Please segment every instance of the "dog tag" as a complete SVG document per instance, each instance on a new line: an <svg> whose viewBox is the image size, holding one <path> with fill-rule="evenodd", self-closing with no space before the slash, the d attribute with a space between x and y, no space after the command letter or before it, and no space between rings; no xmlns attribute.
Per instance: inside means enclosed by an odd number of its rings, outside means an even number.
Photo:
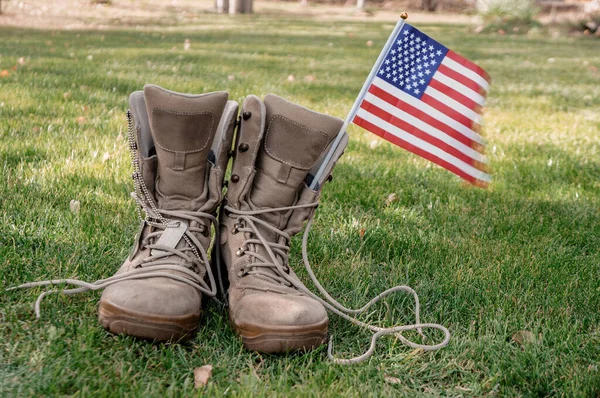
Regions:
<svg viewBox="0 0 600 398"><path fill-rule="evenodd" d="M155 244L171 248L175 248L184 235L187 229L186 223L182 221L177 221L178 224L171 227L166 228L160 237ZM159 249L152 249L151 256L168 254L170 253Z"/></svg>

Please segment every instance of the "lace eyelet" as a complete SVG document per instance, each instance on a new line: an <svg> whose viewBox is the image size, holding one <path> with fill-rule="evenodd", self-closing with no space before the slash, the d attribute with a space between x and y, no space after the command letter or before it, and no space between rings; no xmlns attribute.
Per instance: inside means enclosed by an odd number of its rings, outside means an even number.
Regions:
<svg viewBox="0 0 600 398"><path fill-rule="evenodd" d="M237 273L237 276L241 278L242 277L244 276L245 270L244 268L240 268Z"/></svg>
<svg viewBox="0 0 600 398"><path fill-rule="evenodd" d="M240 233L239 228L243 228L245 226L240 222L236 223L235 223L233 228L232 230L232 234L236 235L239 231Z"/></svg>
<svg viewBox="0 0 600 398"><path fill-rule="evenodd" d="M207 237L209 234L209 229L204 225L200 225L199 229L201 234L205 237Z"/></svg>
<svg viewBox="0 0 600 398"><path fill-rule="evenodd" d="M243 256L245 252L245 250L241 247L236 251L236 255L239 257Z"/></svg>

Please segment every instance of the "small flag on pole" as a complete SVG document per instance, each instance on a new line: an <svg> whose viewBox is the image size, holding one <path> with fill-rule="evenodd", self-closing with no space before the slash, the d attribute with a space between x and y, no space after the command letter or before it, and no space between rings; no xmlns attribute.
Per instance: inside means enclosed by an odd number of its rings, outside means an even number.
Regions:
<svg viewBox="0 0 600 398"><path fill-rule="evenodd" d="M477 186L485 187L491 182L483 152L485 141L480 134L482 119L481 113L490 84L490 77L483 69L437 42L410 25L400 21L387 43L356 101L351 114L353 123L403 148L435 163Z"/></svg>

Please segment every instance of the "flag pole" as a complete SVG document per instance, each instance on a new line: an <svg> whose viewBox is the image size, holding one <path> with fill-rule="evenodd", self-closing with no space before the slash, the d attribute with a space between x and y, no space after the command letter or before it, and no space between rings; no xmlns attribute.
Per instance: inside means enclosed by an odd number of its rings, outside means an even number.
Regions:
<svg viewBox="0 0 600 398"><path fill-rule="evenodd" d="M401 19L396 24L385 45L379 55L373 67L363 85L359 94L346 118L346 119L321 165L314 177L309 187L310 189L314 190L318 189L319 180L338 147L345 132L349 125L352 121L363 98L371 82L384 60L387 53L393 45L395 38L404 25L408 15L405 11L400 15Z"/></svg>

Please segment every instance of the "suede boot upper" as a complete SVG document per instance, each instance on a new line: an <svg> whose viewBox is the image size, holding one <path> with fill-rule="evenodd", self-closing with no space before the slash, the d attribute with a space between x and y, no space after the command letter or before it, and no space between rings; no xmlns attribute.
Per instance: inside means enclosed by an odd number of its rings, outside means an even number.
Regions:
<svg viewBox="0 0 600 398"><path fill-rule="evenodd" d="M149 84L144 89L143 95L139 92L132 94L130 101L136 132L135 142L138 170L134 174L136 181L136 196L147 217L141 229L133 252L117 273L125 279L106 287L100 302L100 320L110 331L164 340L181 337L196 329L200 313L202 292L213 294L216 289L212 275L205 281L208 260L206 254L210 241L211 219L221 199L223 178L227 164L227 152L231 144L237 111L237 103L227 102L228 93L222 92L194 95L176 93ZM143 277L127 277L135 274Z"/></svg>
<svg viewBox="0 0 600 398"><path fill-rule="evenodd" d="M327 315L322 305L304 294L283 277L282 271L300 284L288 264L289 237L301 229L303 223L314 209L319 193L308 188L307 183L318 164L339 132L343 122L336 118L311 111L271 94L263 102L253 96L247 97L242 107L242 124L237 136L236 153L225 208L220 217L222 256L228 270L230 314L231 319L247 346L267 352L277 352L314 346L316 341L321 343L327 328ZM264 336L266 343L253 346L249 341L249 333ZM276 209L299 205L309 205L280 211ZM252 214L250 218L243 215Z"/></svg>

